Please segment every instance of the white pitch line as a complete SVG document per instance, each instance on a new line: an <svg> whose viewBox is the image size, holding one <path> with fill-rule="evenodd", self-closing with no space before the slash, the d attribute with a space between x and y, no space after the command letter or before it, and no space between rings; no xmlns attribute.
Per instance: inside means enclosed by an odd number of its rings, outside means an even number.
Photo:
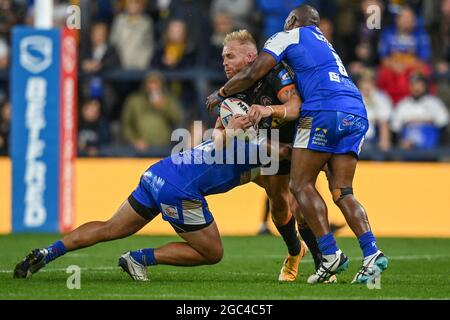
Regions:
<svg viewBox="0 0 450 320"><path fill-rule="evenodd" d="M446 254L441 255L421 255L399 256L388 256L389 260L423 260L423 259L430 260L444 258L450 258L450 255ZM109 267L95 267L81 268L82 271L105 271L105 272L109 271L118 270L118 267L113 267L107 266ZM247 275L245 274L254 275L271 275L271 273L256 273L234 272L228 272L229 274L238 275ZM44 269L39 272L57 272L66 271L66 268L47 268L49 269ZM0 269L0 273L11 273L14 271L11 269ZM302 263L313 263L313 259L307 258L302 260ZM268 255L263 255L257 257L261 257L259 258L275 257L274 255L266 256ZM165 273L180 273L177 271L165 271ZM350 257L350 259L359 259L354 257ZM278 258L281 256L275 256ZM257 256L252 256L256 258Z"/></svg>

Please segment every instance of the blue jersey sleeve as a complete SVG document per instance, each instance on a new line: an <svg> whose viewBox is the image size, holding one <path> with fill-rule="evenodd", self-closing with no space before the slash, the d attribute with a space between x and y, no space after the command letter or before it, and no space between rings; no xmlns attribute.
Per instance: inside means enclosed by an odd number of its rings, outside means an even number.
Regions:
<svg viewBox="0 0 450 320"><path fill-rule="evenodd" d="M272 55L276 61L277 65L283 58L288 47L294 44L299 44L299 28L297 28L286 32L280 32L275 34L267 40L264 46L263 51L268 53Z"/></svg>

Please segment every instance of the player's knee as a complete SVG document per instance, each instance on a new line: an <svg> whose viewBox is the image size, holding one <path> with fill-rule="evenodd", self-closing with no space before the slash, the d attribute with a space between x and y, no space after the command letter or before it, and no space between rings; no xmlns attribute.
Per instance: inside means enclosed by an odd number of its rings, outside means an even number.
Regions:
<svg viewBox="0 0 450 320"><path fill-rule="evenodd" d="M297 201L300 194L309 191L307 190L313 188L314 190L315 186L313 182L306 182L301 181L299 182L295 180L291 179L289 185L290 190L292 193L297 199Z"/></svg>
<svg viewBox="0 0 450 320"><path fill-rule="evenodd" d="M291 211L290 213L288 205L280 207L271 209L272 216L272 220L275 225L275 226L280 227L278 226L283 226L287 223L288 223L292 216Z"/></svg>
<svg viewBox="0 0 450 320"><path fill-rule="evenodd" d="M224 252L223 247L222 245L217 245L209 251L206 257L207 259L207 263L210 264L216 264L220 262L222 260Z"/></svg>
<svg viewBox="0 0 450 320"><path fill-rule="evenodd" d="M285 218L289 213L289 208L288 193L286 192L276 192L271 194L269 198L270 200L270 204L272 215L273 215L275 219L280 218Z"/></svg>
<svg viewBox="0 0 450 320"><path fill-rule="evenodd" d="M289 188L291 192L294 196L295 197L296 197L300 190L300 188L298 182L295 182L297 181L291 179L289 183Z"/></svg>
<svg viewBox="0 0 450 320"><path fill-rule="evenodd" d="M353 195L353 188L351 187L345 187L341 188L335 188L331 190L333 199L334 202L337 203L347 196Z"/></svg>

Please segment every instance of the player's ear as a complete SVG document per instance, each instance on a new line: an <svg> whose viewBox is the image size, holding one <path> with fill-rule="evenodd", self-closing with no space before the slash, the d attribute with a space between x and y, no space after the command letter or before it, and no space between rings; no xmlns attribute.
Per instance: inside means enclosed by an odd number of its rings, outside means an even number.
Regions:
<svg viewBox="0 0 450 320"><path fill-rule="evenodd" d="M248 65L252 63L253 63L256 58L256 57L252 52L248 52L246 56L246 62Z"/></svg>
<svg viewBox="0 0 450 320"><path fill-rule="evenodd" d="M293 29L293 25L294 25L296 20L296 16L294 14L290 14L286 20L285 23L284 27L284 31L288 31L292 29Z"/></svg>

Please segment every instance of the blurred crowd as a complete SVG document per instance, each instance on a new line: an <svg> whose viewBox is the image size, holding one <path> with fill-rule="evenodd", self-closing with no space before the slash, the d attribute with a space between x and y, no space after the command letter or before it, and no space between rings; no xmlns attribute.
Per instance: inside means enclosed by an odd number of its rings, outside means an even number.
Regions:
<svg viewBox="0 0 450 320"><path fill-rule="evenodd" d="M385 152L393 149L428 150L450 146L449 121L450 95L450 0L241 0L85 0L71 1L55 0L54 20L56 25L65 26L68 5L75 4L81 6L81 29L79 33L79 111L78 136L79 154L83 156L99 156L108 154L112 146L124 146L123 153L134 152L144 154L152 150L171 147L171 132L178 127L191 128L194 120L204 119L204 94L215 89L225 81L222 68L222 42L226 34L237 29L248 29L262 47L266 39L282 29L286 17L291 9L303 3L311 4L318 9L322 17L320 28L339 54L352 78L361 90L368 112L371 127L366 138L365 148L379 152ZM33 0L0 0L0 70L7 70L11 60L11 30L15 24L33 24ZM7 154L11 109L8 97L8 76L0 78L0 154ZM381 29L371 29L367 21L374 18L373 4L381 11ZM200 93L199 74L205 75L207 86ZM204 127L214 124L214 115L209 115Z"/></svg>

